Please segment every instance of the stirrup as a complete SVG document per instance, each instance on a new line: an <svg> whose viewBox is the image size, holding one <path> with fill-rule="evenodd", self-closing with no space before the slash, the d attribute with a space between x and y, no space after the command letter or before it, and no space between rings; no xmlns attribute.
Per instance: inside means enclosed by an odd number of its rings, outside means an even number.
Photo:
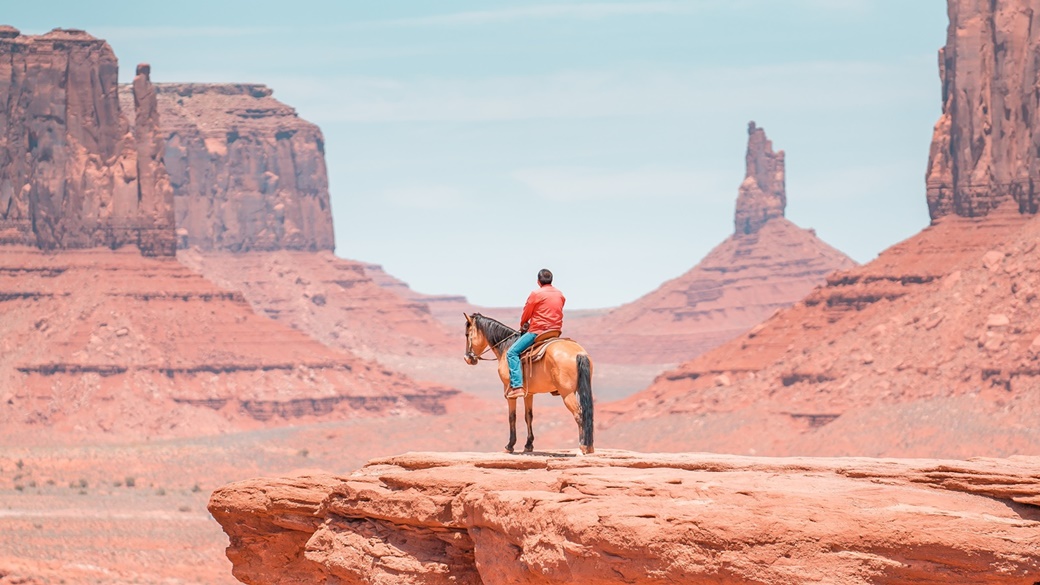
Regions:
<svg viewBox="0 0 1040 585"><path fill-rule="evenodd" d="M521 387L517 388L511 388L506 392L505 397L507 399L514 399L521 398L526 396L526 392L524 388Z"/></svg>

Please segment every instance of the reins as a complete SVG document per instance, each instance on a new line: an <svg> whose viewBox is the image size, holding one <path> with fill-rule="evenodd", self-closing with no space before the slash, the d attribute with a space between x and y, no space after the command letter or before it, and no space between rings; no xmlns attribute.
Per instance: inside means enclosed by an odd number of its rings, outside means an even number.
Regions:
<svg viewBox="0 0 1040 585"><path fill-rule="evenodd" d="M487 361L497 361L497 357L493 359L491 358L485 358L481 357L489 351L493 351L505 342L510 340L512 338L508 337L503 339L494 345L493 346L489 345L489 347L477 358Z"/></svg>

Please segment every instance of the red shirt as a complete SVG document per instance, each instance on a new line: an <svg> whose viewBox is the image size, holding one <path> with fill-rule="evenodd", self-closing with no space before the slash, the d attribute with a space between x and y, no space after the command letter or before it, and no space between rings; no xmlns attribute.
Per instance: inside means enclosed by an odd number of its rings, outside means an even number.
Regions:
<svg viewBox="0 0 1040 585"><path fill-rule="evenodd" d="M562 330L563 316L563 309L565 302L565 298L560 290L551 285L543 285L538 289L533 291L528 298L521 317L521 325L526 322L530 324L528 332L538 334L555 330Z"/></svg>

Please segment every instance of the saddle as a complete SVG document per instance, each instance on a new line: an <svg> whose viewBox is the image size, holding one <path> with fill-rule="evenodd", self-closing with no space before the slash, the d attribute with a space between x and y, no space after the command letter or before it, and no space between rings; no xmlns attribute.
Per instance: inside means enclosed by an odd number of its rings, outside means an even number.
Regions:
<svg viewBox="0 0 1040 585"><path fill-rule="evenodd" d="M524 388L526 389L530 378L534 363L544 358L547 349L551 344L569 339L560 337L561 331L556 330L542 333L537 336L531 347L521 353L520 357L523 370ZM550 394L558 396L558 392L555 391Z"/></svg>
<svg viewBox="0 0 1040 585"><path fill-rule="evenodd" d="M543 358L547 347L554 342L563 340L560 336L562 331L549 331L539 334L535 339L532 345L520 355L521 361L525 363L532 363L538 361Z"/></svg>

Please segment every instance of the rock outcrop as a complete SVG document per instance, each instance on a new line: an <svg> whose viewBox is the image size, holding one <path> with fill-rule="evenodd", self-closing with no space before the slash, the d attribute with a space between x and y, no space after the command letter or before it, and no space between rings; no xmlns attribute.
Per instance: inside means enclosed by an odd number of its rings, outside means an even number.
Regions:
<svg viewBox="0 0 1040 585"><path fill-rule="evenodd" d="M166 142L164 156L173 189L179 247L212 251L333 250L334 238L322 133L317 126L300 118L294 109L272 98L272 89L256 84L156 83L158 109ZM131 101L133 89L125 85L121 91L124 104Z"/></svg>
<svg viewBox="0 0 1040 585"><path fill-rule="evenodd" d="M1040 28L1034 0L996 0L990 3L971 0L948 0L949 25L946 45L938 54L943 93L943 112L935 127L927 176L928 207L933 220L951 214L968 217L984 216L1007 200L1016 206L1019 212L1035 214L1040 206L1040 131L1040 108L1034 90L1040 83Z"/></svg>
<svg viewBox="0 0 1040 585"><path fill-rule="evenodd" d="M136 109L137 130L132 133L118 99L118 61L107 43L82 31L57 29L40 36L22 35L10 26L0 31L0 159L0 244L23 244L48 250L135 245L147 256L173 255L175 250L172 196L162 159L162 137L158 134L154 92L147 64L140 67L130 90Z"/></svg>
<svg viewBox="0 0 1040 585"><path fill-rule="evenodd" d="M752 122L749 126L746 178L740 186L736 209L734 234L715 248L687 273L666 283L645 296L602 315L570 321L567 332L583 343L595 359L615 363L672 364L686 360L718 346L753 327L780 309L798 301L835 271L852 267L855 262L817 237L814 231L801 229L785 218L786 197L784 177L784 152L774 153L764 131Z"/></svg>
<svg viewBox="0 0 1040 585"><path fill-rule="evenodd" d="M711 455L647 455L615 451L583 458L561 453L527 457L483 454L409 454L377 460L349 476L317 475L243 481L225 486L213 493L208 508L231 538L227 552L237 579L253 585L272 583L660 583L701 581L733 584L846 583L998 583L1032 585L1040 579L1040 459L956 461L841 459L761 459Z"/></svg>

